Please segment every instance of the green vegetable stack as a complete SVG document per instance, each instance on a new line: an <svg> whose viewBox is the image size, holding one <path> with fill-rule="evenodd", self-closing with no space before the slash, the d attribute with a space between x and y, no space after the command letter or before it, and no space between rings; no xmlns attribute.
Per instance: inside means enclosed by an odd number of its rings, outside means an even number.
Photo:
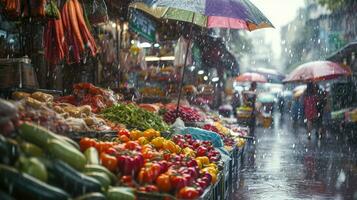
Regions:
<svg viewBox="0 0 357 200"><path fill-rule="evenodd" d="M164 131L168 130L168 126L162 119L159 115L152 113L141 108L133 104L118 104L106 109L102 113L105 118L112 121L112 122L124 124L129 128L135 128L140 130L144 130L152 128L159 131Z"/></svg>

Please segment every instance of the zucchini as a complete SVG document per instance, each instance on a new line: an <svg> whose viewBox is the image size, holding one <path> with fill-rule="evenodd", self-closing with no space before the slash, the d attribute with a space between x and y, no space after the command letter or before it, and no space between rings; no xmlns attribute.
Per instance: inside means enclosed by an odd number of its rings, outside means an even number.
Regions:
<svg viewBox="0 0 357 200"><path fill-rule="evenodd" d="M118 180L116 176L106 168L104 166L98 165L87 164L84 169L83 171L84 173L91 172L101 172L107 174L107 175L110 179L112 184L115 184L117 181Z"/></svg>
<svg viewBox="0 0 357 200"><path fill-rule="evenodd" d="M40 148L44 148L48 147L48 142L51 140L56 139L65 142L66 144L72 146L60 136L41 126L32 123L26 122L19 126L19 130L20 136L23 139L40 147Z"/></svg>
<svg viewBox="0 0 357 200"><path fill-rule="evenodd" d="M4 165L0 165L0 186L7 192L13 194L15 198L21 199L25 199L29 200L33 199L40 200L67 200L71 197L64 191L56 187L49 185L30 176L26 174L21 174L15 169L11 167Z"/></svg>
<svg viewBox="0 0 357 200"><path fill-rule="evenodd" d="M86 194L82 196L75 198L75 200L106 200L106 197L101 193L90 193Z"/></svg>
<svg viewBox="0 0 357 200"><path fill-rule="evenodd" d="M104 190L108 189L109 186L111 182L110 178L105 174L107 173L99 172L88 172L84 174L88 176L89 176L97 180L101 183L101 185Z"/></svg>
<svg viewBox="0 0 357 200"><path fill-rule="evenodd" d="M50 174L49 179L50 183L59 187L65 190L71 194L71 195L76 196L83 195L90 192L101 192L101 186L100 182L93 178L85 175L75 170L75 169L64 162L59 160L52 160L45 163L47 168Z"/></svg>
<svg viewBox="0 0 357 200"><path fill-rule="evenodd" d="M20 165L21 172L23 172L35 178L44 182L47 182L48 174L45 165L37 158L33 157L28 159L24 157L20 157L19 161Z"/></svg>
<svg viewBox="0 0 357 200"><path fill-rule="evenodd" d="M77 149L78 150L80 150L80 147L78 143L77 143L73 140L68 137L59 135L58 136L69 144L73 147Z"/></svg>
<svg viewBox="0 0 357 200"><path fill-rule="evenodd" d="M135 194L134 194L132 189L125 187L111 187L113 188L109 188L107 192L107 200L134 200L136 199Z"/></svg>
<svg viewBox="0 0 357 200"><path fill-rule="evenodd" d="M84 154L87 160L87 164L92 164L99 165L99 154L96 148L92 147L90 147L86 150L85 150Z"/></svg>
<svg viewBox="0 0 357 200"><path fill-rule="evenodd" d="M44 155L43 150L36 145L28 142L22 142L20 146L22 151L23 152L28 156L40 157Z"/></svg>
<svg viewBox="0 0 357 200"><path fill-rule="evenodd" d="M84 167L86 163L86 159L84 155L78 150L74 148L70 147L66 144L59 140L50 140L48 144L48 148L47 148L50 155L57 159L61 160L65 162L76 169L80 171L83 170Z"/></svg>

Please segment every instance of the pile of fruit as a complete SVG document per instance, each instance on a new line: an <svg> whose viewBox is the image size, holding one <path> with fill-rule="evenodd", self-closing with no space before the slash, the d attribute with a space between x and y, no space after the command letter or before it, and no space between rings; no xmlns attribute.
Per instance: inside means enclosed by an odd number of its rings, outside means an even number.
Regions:
<svg viewBox="0 0 357 200"><path fill-rule="evenodd" d="M118 199L123 199L134 200L136 197L133 189L128 187L118 187L117 177L93 158L86 157L79 149L78 144L68 138L58 135L39 126L29 123L23 123L18 128L19 134L16 140L11 139L0 136L0 149L2 153L0 161L0 199L26 199L59 200L66 200L74 198L83 199L107 199L111 200Z"/></svg>
<svg viewBox="0 0 357 200"><path fill-rule="evenodd" d="M215 150L210 142L205 141L201 142L193 139L190 135L175 135L172 140L163 138L158 130L150 129L144 131L134 130L130 131L123 129L118 132L118 137L115 141L109 142L105 142L94 139L86 138L82 138L80 142L80 147L89 158L99 159L102 164L109 170L120 177L120 181L122 185L133 187L142 192L159 192L185 199L195 199L202 195L206 188L217 181L219 172L217 164L220 159L220 153Z"/></svg>
<svg viewBox="0 0 357 200"><path fill-rule="evenodd" d="M166 106L166 111L163 117L165 121L166 122L170 124L174 123L175 121L178 117L182 119L185 122L197 122L202 120L202 117L196 109L186 106L181 106L179 107L179 111L177 114L176 106Z"/></svg>
<svg viewBox="0 0 357 200"><path fill-rule="evenodd" d="M217 127L217 126L209 124L207 124L203 126L203 129L215 132L216 133L221 137L223 141L225 146L231 147L234 146L234 139L227 134L222 133Z"/></svg>

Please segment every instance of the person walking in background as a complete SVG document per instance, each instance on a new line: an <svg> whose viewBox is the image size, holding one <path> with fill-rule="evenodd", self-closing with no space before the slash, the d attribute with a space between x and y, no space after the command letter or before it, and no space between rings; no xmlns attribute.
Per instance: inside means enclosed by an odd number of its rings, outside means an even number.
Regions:
<svg viewBox="0 0 357 200"><path fill-rule="evenodd" d="M241 105L240 95L238 91L236 91L233 95L232 99L232 103L231 104L233 108L233 113L234 117L237 117L237 107L238 109Z"/></svg>
<svg viewBox="0 0 357 200"><path fill-rule="evenodd" d="M252 82L248 91L243 91L243 101L244 105L248 106L252 108L251 117L249 124L250 131L252 135L254 134L256 122L256 110L255 105L257 96L256 91L257 87L257 83L256 82Z"/></svg>
<svg viewBox="0 0 357 200"><path fill-rule="evenodd" d="M295 93L293 95L293 100L291 108L291 117L293 125L294 132L295 130L296 132L299 124L303 118L304 114L303 113L303 104L301 99L303 98L301 94Z"/></svg>
<svg viewBox="0 0 357 200"><path fill-rule="evenodd" d="M317 107L317 113L316 130L317 128L316 133L320 139L325 132L325 125L324 121L326 116L325 110L327 103L327 92L317 85L315 85L315 89L317 94L317 100L318 100L316 105Z"/></svg>
<svg viewBox="0 0 357 200"><path fill-rule="evenodd" d="M316 87L312 82L309 82L307 85L306 91L305 91L303 99L304 105L304 112L307 125L307 131L308 139L311 139L311 134L313 127L314 123L317 119L318 113L317 105L318 103L318 98L317 94Z"/></svg>

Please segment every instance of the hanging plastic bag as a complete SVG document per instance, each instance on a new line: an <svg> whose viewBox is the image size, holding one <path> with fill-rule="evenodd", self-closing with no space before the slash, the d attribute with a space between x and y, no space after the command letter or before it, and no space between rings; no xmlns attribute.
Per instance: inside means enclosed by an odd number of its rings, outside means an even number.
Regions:
<svg viewBox="0 0 357 200"><path fill-rule="evenodd" d="M104 0L88 0L88 1L84 3L85 11L87 15L88 21L89 19L90 24L96 25L97 24L105 23L108 21L108 17L107 8L106 4Z"/></svg>

